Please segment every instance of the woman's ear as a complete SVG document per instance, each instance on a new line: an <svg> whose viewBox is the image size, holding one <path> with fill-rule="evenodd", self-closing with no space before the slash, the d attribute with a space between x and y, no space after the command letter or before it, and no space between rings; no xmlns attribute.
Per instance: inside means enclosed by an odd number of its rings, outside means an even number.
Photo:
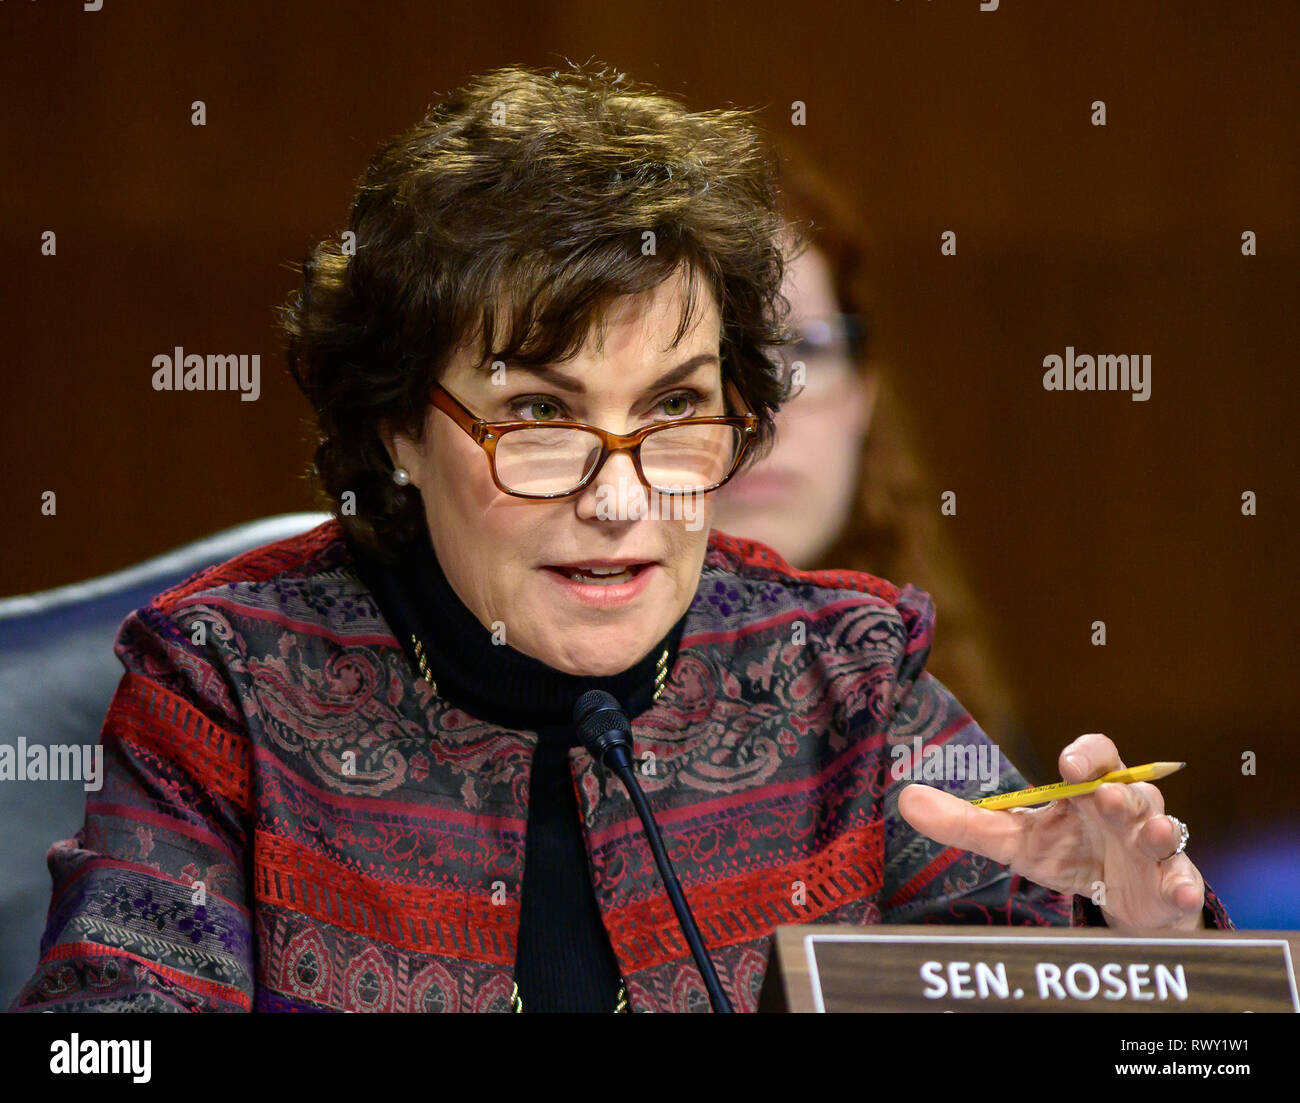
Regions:
<svg viewBox="0 0 1300 1103"><path fill-rule="evenodd" d="M378 436L394 468L404 466L410 477L410 484L418 486L418 479L420 452L417 444L408 436L394 431L388 422L380 422L378 429Z"/></svg>
<svg viewBox="0 0 1300 1103"><path fill-rule="evenodd" d="M389 423L381 420L377 429L377 435L389 458L394 467L399 465L398 453L394 434Z"/></svg>

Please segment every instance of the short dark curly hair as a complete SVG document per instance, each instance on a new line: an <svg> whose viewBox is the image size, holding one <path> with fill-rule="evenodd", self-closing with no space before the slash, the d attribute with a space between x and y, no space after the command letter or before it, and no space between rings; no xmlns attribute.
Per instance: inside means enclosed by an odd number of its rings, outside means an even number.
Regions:
<svg viewBox="0 0 1300 1103"><path fill-rule="evenodd" d="M560 362L578 353L614 298L654 289L683 265L692 277L675 344L689 329L701 275L722 318L722 371L761 422L753 458L765 453L773 433L773 415L790 390L775 349L793 340L785 325L790 306L780 293L784 269L778 155L748 110L695 111L614 71L572 65L554 73L507 66L476 77L429 110L421 122L382 145L357 185L347 233L314 246L301 267L302 285L280 310L290 373L315 410L317 444L312 471L316 490L353 538L382 559L393 560L426 524L418 492L395 484L379 426L421 438L432 384L456 350L478 341L484 360L531 365ZM355 511L340 508L350 490ZM652 230L653 251L642 248Z"/></svg>

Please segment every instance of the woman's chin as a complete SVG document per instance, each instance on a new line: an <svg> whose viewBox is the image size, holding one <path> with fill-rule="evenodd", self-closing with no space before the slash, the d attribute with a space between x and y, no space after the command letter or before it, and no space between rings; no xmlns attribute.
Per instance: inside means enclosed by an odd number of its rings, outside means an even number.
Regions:
<svg viewBox="0 0 1300 1103"><path fill-rule="evenodd" d="M541 660L558 670L578 676L596 678L617 675L633 666L645 656L653 641L636 641L603 637L601 633L593 633L589 640L566 640L562 649L556 648Z"/></svg>

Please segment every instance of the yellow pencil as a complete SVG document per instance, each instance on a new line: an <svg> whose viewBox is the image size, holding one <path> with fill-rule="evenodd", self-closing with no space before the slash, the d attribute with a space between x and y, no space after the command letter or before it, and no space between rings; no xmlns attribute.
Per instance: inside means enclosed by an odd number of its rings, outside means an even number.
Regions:
<svg viewBox="0 0 1300 1103"><path fill-rule="evenodd" d="M1067 783L1063 781L969 801L972 805L988 809L996 810L1035 804L1087 794L1104 784L1159 780L1186 767L1186 762L1154 762L1110 772L1098 778L1082 783Z"/></svg>

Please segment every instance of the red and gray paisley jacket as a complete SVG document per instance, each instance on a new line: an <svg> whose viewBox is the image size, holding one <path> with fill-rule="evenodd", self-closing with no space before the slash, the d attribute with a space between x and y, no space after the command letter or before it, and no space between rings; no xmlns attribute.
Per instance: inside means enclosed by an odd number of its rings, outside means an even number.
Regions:
<svg viewBox="0 0 1300 1103"><path fill-rule="evenodd" d="M174 1010L507 1011L520 911L533 733L488 725L442 701L413 667L354 569L338 521L204 570L126 618L114 648L126 670L103 724L104 787L88 796L83 829L48 852L55 885L38 968L13 1005L22 1010ZM1104 922L1092 906L1026 881L996 863L921 837L898 815L893 746L991 745L988 736L925 667L935 615L927 594L855 572L797 572L766 547L714 533L674 666L658 700L632 723L644 789L729 997L737 1010L755 1010L775 927L800 923L1095 924ZM593 889L635 1011L707 1011L708 1001L631 804L618 781L577 747L570 752ZM935 782L967 798L1025 786L1024 778L1000 755L997 790L982 789L976 778ZM1206 891L1209 926L1232 926L1214 892Z"/></svg>

